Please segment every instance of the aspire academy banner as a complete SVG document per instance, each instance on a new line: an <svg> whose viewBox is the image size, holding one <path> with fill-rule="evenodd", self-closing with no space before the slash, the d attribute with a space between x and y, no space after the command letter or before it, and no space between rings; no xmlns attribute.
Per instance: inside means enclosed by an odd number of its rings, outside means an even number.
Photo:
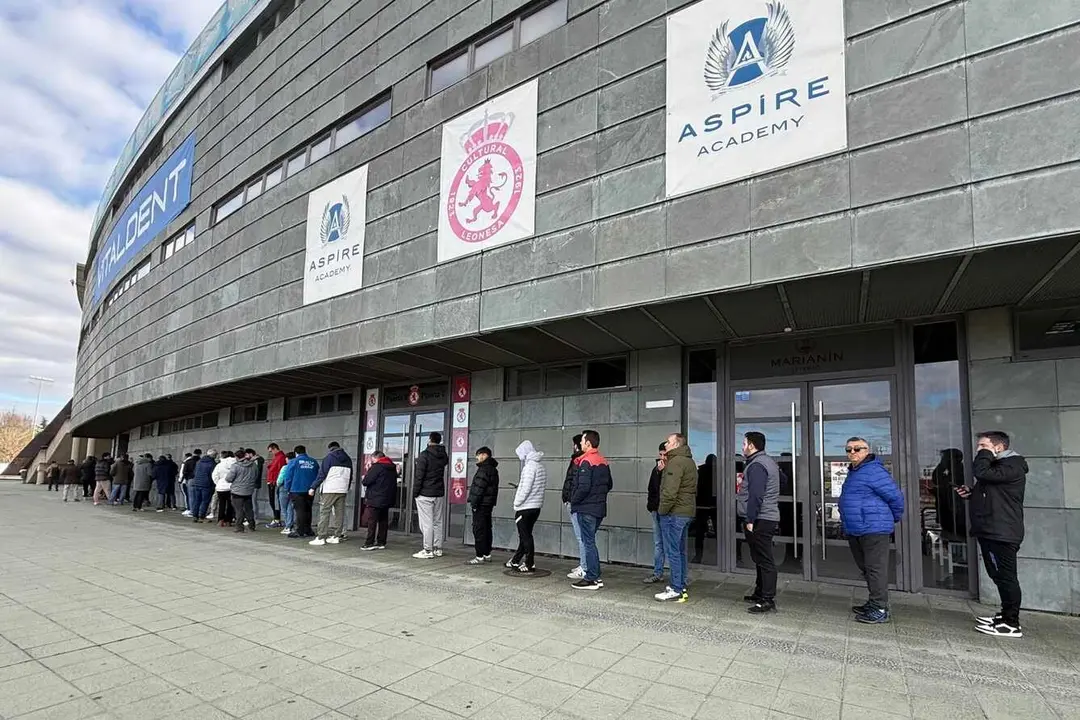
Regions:
<svg viewBox="0 0 1080 720"><path fill-rule="evenodd" d="M366 223L366 202L368 166L365 165L312 191L308 197L303 303L307 305L361 289L363 283L363 264Z"/></svg>
<svg viewBox="0 0 1080 720"><path fill-rule="evenodd" d="M440 210L438 232L438 261L442 262L532 236L534 232L535 214L537 110L538 82L533 80L445 123L443 129L441 156Z"/></svg>

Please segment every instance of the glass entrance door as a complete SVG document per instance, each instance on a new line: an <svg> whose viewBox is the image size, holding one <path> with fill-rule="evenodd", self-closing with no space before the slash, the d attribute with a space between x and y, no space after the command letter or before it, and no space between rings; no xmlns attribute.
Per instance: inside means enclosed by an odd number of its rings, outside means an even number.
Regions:
<svg viewBox="0 0 1080 720"><path fill-rule="evenodd" d="M390 510L389 526L391 530L419 534L419 527L412 496L416 456L427 446L429 433L434 432L445 433L446 415L444 411L391 414L383 416L382 445L383 452L396 464L399 473L397 498L394 506Z"/></svg>
<svg viewBox="0 0 1080 720"><path fill-rule="evenodd" d="M734 418L735 475L737 487L743 480L744 458L740 453L745 432L758 431L766 435L766 452L777 461L781 473L779 507L781 519L774 541L774 557L780 572L798 575L808 580L859 581L861 577L841 528L838 503L848 467L844 446L849 437L863 437L888 470L893 471L893 383L891 378L820 383L800 382L734 388L730 400ZM753 566L743 535L744 518L737 518L735 533L736 568L751 570ZM895 542L890 545L894 561L890 568L890 581L896 583Z"/></svg>

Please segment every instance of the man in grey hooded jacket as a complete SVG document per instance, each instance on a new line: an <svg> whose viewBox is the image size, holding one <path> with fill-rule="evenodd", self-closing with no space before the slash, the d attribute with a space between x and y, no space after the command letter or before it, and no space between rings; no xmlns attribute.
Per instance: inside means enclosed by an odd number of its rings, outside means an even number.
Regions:
<svg viewBox="0 0 1080 720"><path fill-rule="evenodd" d="M517 447L515 452L522 464L519 483L516 489L513 505L515 512L515 521L519 536L519 545L512 559L507 563L507 567L515 568L523 573L534 573L534 564L535 546L532 532L542 508L546 486L546 470L541 463L544 454L536 449L530 441L525 440Z"/></svg>
<svg viewBox="0 0 1080 720"><path fill-rule="evenodd" d="M253 533L258 527L254 516L253 497L260 481L258 464L255 459L248 456L238 458L236 462L228 472L226 479L231 485L231 500L234 508L236 525L235 532L240 533L244 532L247 525Z"/></svg>

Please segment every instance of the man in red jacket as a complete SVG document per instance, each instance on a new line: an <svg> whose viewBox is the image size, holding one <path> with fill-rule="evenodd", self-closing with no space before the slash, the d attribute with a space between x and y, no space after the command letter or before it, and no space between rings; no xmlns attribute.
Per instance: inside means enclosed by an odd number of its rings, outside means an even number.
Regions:
<svg viewBox="0 0 1080 720"><path fill-rule="evenodd" d="M267 468L267 488L270 505L275 519L266 526L272 528L282 528L280 509L277 503L277 481L281 471L287 463L287 458L276 443L270 443L267 448L270 458Z"/></svg>

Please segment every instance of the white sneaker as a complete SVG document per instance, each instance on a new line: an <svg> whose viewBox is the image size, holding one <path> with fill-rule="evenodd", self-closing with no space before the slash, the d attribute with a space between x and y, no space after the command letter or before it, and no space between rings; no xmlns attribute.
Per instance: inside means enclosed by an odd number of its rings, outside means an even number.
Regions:
<svg viewBox="0 0 1080 720"><path fill-rule="evenodd" d="M584 579L585 575L584 569L579 566L567 574L567 578L575 580L580 580Z"/></svg>
<svg viewBox="0 0 1080 720"><path fill-rule="evenodd" d="M341 539L336 536L331 536L326 539L326 543L331 544L339 544Z"/></svg>
<svg viewBox="0 0 1080 720"><path fill-rule="evenodd" d="M327 541L319 537L314 538L316 539L311 540L308 544L312 546L321 546L325 545Z"/></svg>
<svg viewBox="0 0 1080 720"><path fill-rule="evenodd" d="M486 555L482 557L482 560L486 563L490 563L491 561L491 555Z"/></svg>
<svg viewBox="0 0 1080 720"><path fill-rule="evenodd" d="M418 559L433 559L435 556L433 552L426 550L422 550L413 554L412 557Z"/></svg>
<svg viewBox="0 0 1080 720"><path fill-rule="evenodd" d="M654 596L655 600L663 602L677 600L681 599L683 594L668 586L663 592L657 593Z"/></svg>
<svg viewBox="0 0 1080 720"><path fill-rule="evenodd" d="M192 517L192 514L190 510L185 510L182 514L183 517Z"/></svg>
<svg viewBox="0 0 1080 720"><path fill-rule="evenodd" d="M205 519L208 521L210 521L214 520L214 515L210 514L211 515L207 515Z"/></svg>
<svg viewBox="0 0 1080 720"><path fill-rule="evenodd" d="M281 530L280 534L284 535L288 535L292 532L290 528L285 528Z"/></svg>
<svg viewBox="0 0 1080 720"><path fill-rule="evenodd" d="M443 553L442 549L438 548L436 548L433 552L433 556L436 557L443 557Z"/></svg>

